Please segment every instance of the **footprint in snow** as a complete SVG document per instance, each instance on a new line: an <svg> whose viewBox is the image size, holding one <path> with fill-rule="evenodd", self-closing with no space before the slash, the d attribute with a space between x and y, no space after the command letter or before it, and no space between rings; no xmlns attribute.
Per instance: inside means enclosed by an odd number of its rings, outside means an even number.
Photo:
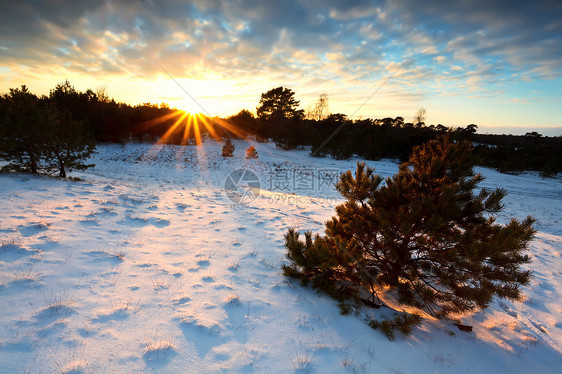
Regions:
<svg viewBox="0 0 562 374"><path fill-rule="evenodd" d="M191 299L190 297L185 296L178 299L174 299L173 301L173 305L182 305L187 303L192 300Z"/></svg>
<svg viewBox="0 0 562 374"><path fill-rule="evenodd" d="M127 217L119 221L117 221L118 224L133 227L143 227L147 225L148 223L146 219L138 217L133 217L129 215Z"/></svg>
<svg viewBox="0 0 562 374"><path fill-rule="evenodd" d="M509 315L515 318L519 317L518 316L518 314L511 308L506 304L503 302L499 302L499 306Z"/></svg>
<svg viewBox="0 0 562 374"><path fill-rule="evenodd" d="M86 219L79 221L82 226L100 226L100 224L94 219Z"/></svg>
<svg viewBox="0 0 562 374"><path fill-rule="evenodd" d="M33 236L48 229L49 224L39 223L32 223L31 225L25 226L20 227L19 230L22 236L27 237Z"/></svg>
<svg viewBox="0 0 562 374"><path fill-rule="evenodd" d="M548 334L549 332L544 325L540 323L533 320L530 320L531 324L537 329L543 333Z"/></svg>
<svg viewBox="0 0 562 374"><path fill-rule="evenodd" d="M129 307L125 306L124 307L118 308L111 311L101 313L96 317L91 320L92 323L105 323L111 321L123 321L129 317Z"/></svg>
<svg viewBox="0 0 562 374"><path fill-rule="evenodd" d="M233 288L227 285L223 284L219 284L214 287L215 290L233 290Z"/></svg>
<svg viewBox="0 0 562 374"><path fill-rule="evenodd" d="M86 253L86 255L90 256L94 261L105 261L113 264L117 264L123 262L123 255L119 253L110 253L103 251L91 251Z"/></svg>
<svg viewBox="0 0 562 374"><path fill-rule="evenodd" d="M170 225L170 221L166 219L156 218L150 218L148 221L148 222L157 227L161 227L159 228L165 227Z"/></svg>

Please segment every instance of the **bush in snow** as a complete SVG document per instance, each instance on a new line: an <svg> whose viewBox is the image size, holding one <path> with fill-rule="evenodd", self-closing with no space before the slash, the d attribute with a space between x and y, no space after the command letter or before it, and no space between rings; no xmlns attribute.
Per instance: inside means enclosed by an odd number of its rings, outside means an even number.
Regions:
<svg viewBox="0 0 562 374"><path fill-rule="evenodd" d="M246 158L249 159L256 159L259 157L257 152L254 146L249 146L246 150Z"/></svg>
<svg viewBox="0 0 562 374"><path fill-rule="evenodd" d="M222 148L222 156L225 157L232 157L235 149L235 147L232 143L230 139L231 138L227 138L223 147Z"/></svg>
<svg viewBox="0 0 562 374"><path fill-rule="evenodd" d="M505 226L495 223L495 215L503 209L501 202L506 193L503 189L474 191L483 176L473 173L471 161L471 145L464 142L453 143L448 135L415 148L408 162L402 164L397 174L385 181L362 163L358 163L355 176L349 171L341 175L337 188L348 201L336 207L336 216L326 223L326 236L306 234L304 242L299 239L299 233L291 228L285 236L288 258L292 264L284 266L284 273L308 282L333 294L344 294L366 302L365 293L370 294L373 301L379 300L377 292L387 289L392 290L400 303L422 309L434 316L439 317L486 308L494 297L516 299L520 298L520 286L528 284L531 273L520 266L531 261L525 250L534 233L532 216L520 221L513 219Z"/></svg>

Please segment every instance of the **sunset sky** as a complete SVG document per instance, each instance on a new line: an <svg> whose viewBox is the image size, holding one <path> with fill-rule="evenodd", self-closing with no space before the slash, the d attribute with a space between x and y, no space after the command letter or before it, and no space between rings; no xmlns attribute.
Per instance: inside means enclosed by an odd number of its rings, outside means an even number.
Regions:
<svg viewBox="0 0 562 374"><path fill-rule="evenodd" d="M25 83L33 93L44 94L66 78L78 89L105 89L109 96L131 104L168 102L172 106L194 112L204 111L184 91L194 97L209 115L232 115L244 108L255 111L261 93L278 86L292 87L303 109L311 106L322 92L328 94L330 112L341 112L357 118L403 117L411 122L417 108L427 108L427 123L461 127L473 123L486 131L531 131L535 128L556 127L549 135L562 135L562 1L462 1L438 0L425 3L413 0L381 1L312 0L254 1L4 1L0 3L0 94Z"/></svg>

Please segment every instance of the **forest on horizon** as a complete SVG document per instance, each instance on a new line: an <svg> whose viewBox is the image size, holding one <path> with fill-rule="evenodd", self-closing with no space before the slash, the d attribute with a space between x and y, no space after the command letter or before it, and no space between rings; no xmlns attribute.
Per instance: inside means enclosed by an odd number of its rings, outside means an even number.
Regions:
<svg viewBox="0 0 562 374"><path fill-rule="evenodd" d="M198 128L199 134L193 129L187 133L176 125L183 112L164 104L145 103L133 106L109 98L104 91L77 91L67 79L51 90L49 96L38 96L28 91L26 87L15 89L0 97L0 141L15 136L13 115L22 109L14 110L16 94L26 90L27 99L34 103L32 108L27 104L27 111L45 112L55 110L59 117L58 121L73 123L72 131L81 132L93 142L125 143L129 141L146 142L164 141L173 144L195 144L197 136L211 136L216 139L253 137L260 142L274 141L279 147L288 150L297 148L310 147L312 156L321 157L328 155L337 159L346 159L355 155L368 160L377 160L383 158L395 158L401 161L407 160L413 148L435 138L442 133L450 132L455 140L467 140L473 143L472 157L475 164L494 168L503 172L537 171L546 176L553 176L562 171L562 137L544 136L537 132L529 132L524 135L510 135L478 134L476 124L453 128L442 125L425 125L424 120L424 110L420 108L413 122L405 122L404 117L371 118L351 120L346 114L328 112L327 95L321 95L315 105L307 110L299 109L299 102L290 88L278 87L262 94L256 109L256 115L243 108L238 114L225 118L197 115L203 125ZM25 124L20 124L21 131L25 132ZM33 113L26 113L33 118ZM36 119L42 116L38 113Z"/></svg>

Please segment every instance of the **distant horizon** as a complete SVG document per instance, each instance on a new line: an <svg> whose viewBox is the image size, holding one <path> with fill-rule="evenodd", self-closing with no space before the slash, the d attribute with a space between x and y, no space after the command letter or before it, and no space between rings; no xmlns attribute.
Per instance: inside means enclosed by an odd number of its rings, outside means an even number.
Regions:
<svg viewBox="0 0 562 374"><path fill-rule="evenodd" d="M480 127L479 125L477 132L479 134L516 135L524 135L529 132L537 132L544 136L554 137L558 137L562 136L562 126L550 127L535 127L531 129L527 128L515 127L504 126L494 127Z"/></svg>
<svg viewBox="0 0 562 374"><path fill-rule="evenodd" d="M529 132L537 132L544 136L555 137L562 136L562 126L531 126L527 127L515 126L482 126L474 122L470 122L463 125L452 125L445 123L441 123L443 125L450 128L465 127L469 124L473 123L478 126L477 131L478 134L517 135L524 135ZM133 106L149 103L155 105L159 105L165 103L179 110L184 110L164 101L160 102L152 102L148 101L136 103L130 103L115 97L108 95L110 100L113 99L118 103L122 103ZM215 115L210 112L211 116L216 116L224 118L234 115L243 110L248 110L255 115L255 108L240 108L239 110L223 115ZM360 117L362 118L381 119L385 117L390 117L394 118L401 116L405 118L405 122L409 122L408 118L398 113L393 115ZM44 95L48 96L48 91L39 93L35 91L28 85L24 84L31 92L39 96ZM440 124L439 123L426 122L427 126ZM89 88L81 89L74 87L79 91L83 92ZM8 92L0 92L0 96L9 93ZM361 119L356 116L356 118L349 118L353 120ZM256 106L259 100L259 95L256 101ZM18 86L9 88L18 88L23 85ZM197 114L197 111L192 112ZM95 90L90 87L89 89ZM73 82L69 80L71 84ZM348 113L342 113L348 115Z"/></svg>

